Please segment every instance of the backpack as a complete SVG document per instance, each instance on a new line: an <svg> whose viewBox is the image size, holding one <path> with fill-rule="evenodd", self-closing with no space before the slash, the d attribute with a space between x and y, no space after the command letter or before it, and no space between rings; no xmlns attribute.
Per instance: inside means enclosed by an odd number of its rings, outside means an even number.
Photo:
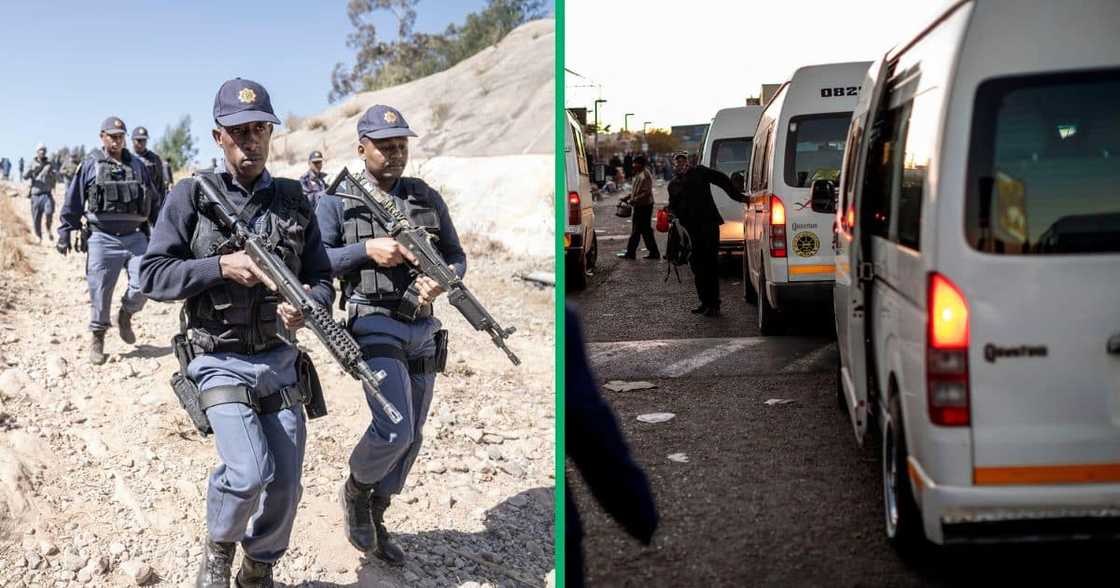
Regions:
<svg viewBox="0 0 1120 588"><path fill-rule="evenodd" d="M677 219L673 218L670 222L665 258L669 263L664 281L668 280L670 271L675 270L678 281L681 282L679 270L680 266L688 264L690 259L692 250L691 239L686 229L681 225Z"/></svg>

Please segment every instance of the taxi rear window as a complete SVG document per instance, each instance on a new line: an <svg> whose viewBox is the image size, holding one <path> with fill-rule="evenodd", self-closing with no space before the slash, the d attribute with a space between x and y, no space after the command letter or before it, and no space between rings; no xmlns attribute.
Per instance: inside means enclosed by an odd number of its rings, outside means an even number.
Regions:
<svg viewBox="0 0 1120 588"><path fill-rule="evenodd" d="M815 179L838 180L848 128L851 118L851 112L797 116L790 119L786 143L785 164L784 175L786 184L792 187L809 187Z"/></svg>
<svg viewBox="0 0 1120 588"><path fill-rule="evenodd" d="M1120 96L1120 69L1085 72L994 79L981 84L977 92L970 149L970 166L966 197L966 237L973 248L987 253L1012 255L1120 253L1120 109L1117 101Z"/></svg>

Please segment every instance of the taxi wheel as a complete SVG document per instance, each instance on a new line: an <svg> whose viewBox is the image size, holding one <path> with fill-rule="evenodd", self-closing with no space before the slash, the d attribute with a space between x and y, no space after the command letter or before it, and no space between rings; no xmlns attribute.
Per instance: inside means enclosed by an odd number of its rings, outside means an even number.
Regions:
<svg viewBox="0 0 1120 588"><path fill-rule="evenodd" d="M592 270L596 267L598 251L597 236L593 232L591 242L591 246L586 256L585 270Z"/></svg>
<svg viewBox="0 0 1120 588"><path fill-rule="evenodd" d="M566 289L570 291L575 290L583 290L586 286L586 257L582 255L577 256L570 256L565 259Z"/></svg>
<svg viewBox="0 0 1120 588"><path fill-rule="evenodd" d="M882 447L882 470L886 533L889 542L896 551L903 555L912 555L924 542L921 516L914 499L907 466L907 449L898 393L893 393L887 402L888 410L883 424Z"/></svg>
<svg viewBox="0 0 1120 588"><path fill-rule="evenodd" d="M758 306L758 325L761 334L766 336L775 335L780 335L783 330L781 318L777 310L772 307L769 302L768 297L765 293L765 287L766 281L764 273L760 273L758 296L759 301Z"/></svg>
<svg viewBox="0 0 1120 588"><path fill-rule="evenodd" d="M750 271L749 256L746 254L744 246L743 265L743 288L744 298L749 304L756 305L758 302L758 293L751 282L750 277Z"/></svg>

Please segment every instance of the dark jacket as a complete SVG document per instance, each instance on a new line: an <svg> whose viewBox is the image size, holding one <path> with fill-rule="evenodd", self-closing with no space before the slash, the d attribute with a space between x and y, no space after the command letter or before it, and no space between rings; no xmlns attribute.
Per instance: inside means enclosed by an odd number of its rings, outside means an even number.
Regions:
<svg viewBox="0 0 1120 588"><path fill-rule="evenodd" d="M747 198L734 188L729 177L721 172L701 165L691 167L683 176L676 176L669 182L667 189L669 196L669 209L685 227L691 229L706 226L723 224L724 220L720 214L714 202L710 187L713 184L723 189L734 199L741 202L746 202Z"/></svg>
<svg viewBox="0 0 1120 588"><path fill-rule="evenodd" d="M642 470L633 460L612 411L601 397L588 363L578 316L569 307L566 311L565 411L566 418L565 450L600 505L633 537L648 545L657 526L658 516L647 478ZM575 562L581 559L575 551L581 549L582 526L569 489L566 493L566 544ZM568 567L566 575L570 582L582 571Z"/></svg>

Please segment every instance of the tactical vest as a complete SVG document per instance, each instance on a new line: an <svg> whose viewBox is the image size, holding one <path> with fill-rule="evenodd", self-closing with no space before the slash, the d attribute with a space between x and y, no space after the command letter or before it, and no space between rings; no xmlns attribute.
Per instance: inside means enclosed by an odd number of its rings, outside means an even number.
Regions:
<svg viewBox="0 0 1120 588"><path fill-rule="evenodd" d="M119 221L131 221L141 223L147 221L151 205L151 196L146 191L134 169L130 166L111 159L98 149L91 152L91 157L96 162L94 184L89 188L86 204L87 217L94 222Z"/></svg>
<svg viewBox="0 0 1120 588"><path fill-rule="evenodd" d="M406 262L390 268L375 266L372 261L363 269L343 275L340 280L344 295L340 300L341 305L354 294L358 294L372 302L383 302L390 304L400 300L414 280L415 274ZM415 226L424 228L438 236L440 228L439 215L429 189L425 183L416 179L400 179L400 193L392 199ZM362 203L349 199L344 199L343 236L345 243L349 245L363 242L369 238L389 237L388 233L374 221L371 212ZM359 181L369 182L363 175Z"/></svg>
<svg viewBox="0 0 1120 588"><path fill-rule="evenodd" d="M221 284L188 299L184 305L184 328L189 329L190 341L205 353L220 351L243 353L255 353L270 349L290 339L277 315L277 307L283 300L260 283L250 288L227 279ZM305 244L305 232L313 213L298 183L291 180L274 178L272 186L264 193L257 193L257 199L263 202L257 215L247 220L257 234L264 236L271 250L283 259L284 263L298 276L301 270L301 258ZM213 221L200 213L190 243L193 258L200 259L234 252L233 248L223 247L226 238ZM225 181L219 176L212 176L214 185L226 189ZM191 184L197 210L199 196L197 186ZM185 181L198 182L194 177Z"/></svg>
<svg viewBox="0 0 1120 588"><path fill-rule="evenodd" d="M147 169L153 184L157 186L161 183L157 180L163 177L163 171L158 164L155 153L150 150L147 152L147 156L143 156L137 153L133 153L133 156L138 157Z"/></svg>

